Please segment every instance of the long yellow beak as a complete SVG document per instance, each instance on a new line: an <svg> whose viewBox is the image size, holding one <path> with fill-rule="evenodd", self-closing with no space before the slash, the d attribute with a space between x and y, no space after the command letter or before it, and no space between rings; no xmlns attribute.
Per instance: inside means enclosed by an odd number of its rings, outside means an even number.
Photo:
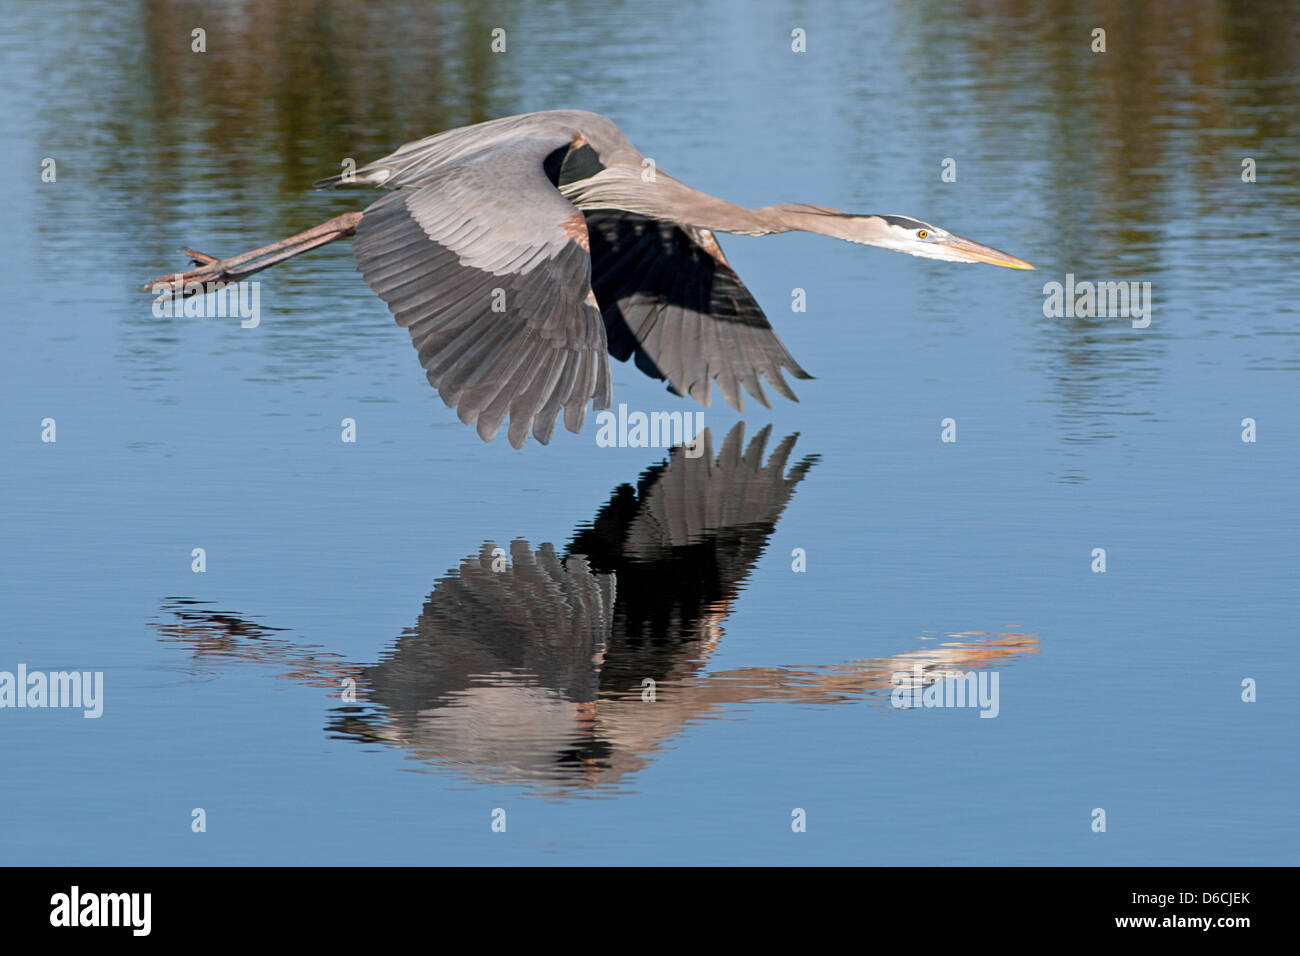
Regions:
<svg viewBox="0 0 1300 956"><path fill-rule="evenodd" d="M1009 254L955 235L950 235L943 244L946 249L956 253L959 260L982 263L1022 270L1034 270L1034 266L1027 262Z"/></svg>

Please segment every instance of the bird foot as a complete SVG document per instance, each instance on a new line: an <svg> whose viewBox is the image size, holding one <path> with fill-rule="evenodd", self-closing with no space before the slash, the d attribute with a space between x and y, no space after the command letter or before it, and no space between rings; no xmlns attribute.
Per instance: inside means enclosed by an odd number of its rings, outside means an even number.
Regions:
<svg viewBox="0 0 1300 956"><path fill-rule="evenodd" d="M187 271L159 277L141 287L142 291L157 294L168 291L186 296L198 293L210 284L236 282L276 263L339 238L352 235L364 212L345 213L303 232L249 252L223 259L184 246L180 251L189 257L194 267Z"/></svg>

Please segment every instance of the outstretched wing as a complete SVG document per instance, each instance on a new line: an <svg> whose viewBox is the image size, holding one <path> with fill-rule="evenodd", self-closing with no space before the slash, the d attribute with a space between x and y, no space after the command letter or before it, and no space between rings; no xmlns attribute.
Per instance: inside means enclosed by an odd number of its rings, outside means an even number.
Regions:
<svg viewBox="0 0 1300 956"><path fill-rule="evenodd" d="M636 365L650 376L667 380L675 393L689 396L708 408L714 380L729 405L743 412L741 386L766 407L760 375L789 400L798 401L781 373L783 368L799 379L812 378L795 361L774 332L760 307L726 260L712 232L611 209L598 209L585 212L590 241L593 289L603 312L610 353L622 361L635 354Z"/></svg>
<svg viewBox="0 0 1300 956"><path fill-rule="evenodd" d="M607 409L611 391L604 324L590 285L588 234L583 215L557 191L544 168L550 154L569 146L569 138L540 135L493 145L403 180L399 187L367 209L357 226L353 248L361 273L410 335L431 384L465 424L474 425L484 441L491 441L509 415L508 439L515 448L522 446L530 428L538 442L548 443L561 407L568 430L581 431L588 401Z"/></svg>

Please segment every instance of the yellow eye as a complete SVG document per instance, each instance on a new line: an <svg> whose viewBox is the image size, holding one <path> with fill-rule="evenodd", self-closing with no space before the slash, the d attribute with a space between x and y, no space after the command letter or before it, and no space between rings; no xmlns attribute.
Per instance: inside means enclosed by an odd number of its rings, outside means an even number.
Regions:
<svg viewBox="0 0 1300 956"><path fill-rule="evenodd" d="M926 239L929 233L923 229L918 231L917 236L921 239Z"/></svg>

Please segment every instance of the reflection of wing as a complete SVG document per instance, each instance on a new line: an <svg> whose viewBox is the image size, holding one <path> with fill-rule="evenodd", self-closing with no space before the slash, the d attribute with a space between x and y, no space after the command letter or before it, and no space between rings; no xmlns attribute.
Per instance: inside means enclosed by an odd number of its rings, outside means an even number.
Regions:
<svg viewBox="0 0 1300 956"><path fill-rule="evenodd" d="M568 147L572 136L537 133L531 138L490 146L419 173L394 178L400 187L368 208L356 228L353 251L366 281L388 304L399 325L408 328L430 382L466 424L476 424L481 438L491 440L509 415L509 442L520 448L531 428L538 441L548 443L561 406L568 430L580 432L589 399L600 409L610 405L610 383L604 326L591 289L587 231L582 214L556 190L545 169L549 156Z"/></svg>
<svg viewBox="0 0 1300 956"><path fill-rule="evenodd" d="M437 582L416 623L366 676L376 698L392 709L412 713L448 704L486 675L540 686L570 702L592 701L597 694L598 668L612 616L614 583L610 575L594 573L580 556L561 561L549 543L533 551L525 540L511 541L508 560L488 541L477 554Z"/></svg>
<svg viewBox="0 0 1300 956"><path fill-rule="evenodd" d="M509 560L490 543L436 583L414 627L403 633L378 664L363 670L368 700L382 709L376 713L344 708L330 724L330 731L357 739L384 741L407 748L421 759L469 768L486 779L542 780L566 777L570 765L601 757L604 746L593 738L582 717L598 696L599 668L610 626L614 594L613 577L593 572L580 556L560 560L549 543L533 550L525 540L511 541Z"/></svg>
<svg viewBox="0 0 1300 956"><path fill-rule="evenodd" d="M691 459L682 448L631 486L620 487L588 528L579 530L562 560L549 543L533 549L524 541L511 542L508 558L489 543L435 583L414 626L403 632L376 665L361 668L313 646L296 644L236 615L220 614L180 599L165 605L169 620L156 624L164 640L184 643L209 664L240 659L276 666L284 678L337 691L349 677L359 697L331 710L326 730L345 738L389 744L430 765L451 766L476 781L536 785L558 795L612 784L642 768L687 727L734 707L768 700L824 705L888 696L902 679L923 685L974 667L997 667L1039 650L1036 634L951 634L960 641L914 648L891 657L800 667L742 667L709 674L705 663L721 621L758 560L796 486L817 459L808 455L786 471L796 436L785 438L764 462L767 428L745 446L740 423L728 433L715 459L708 431L701 439L704 455ZM657 698L642 697L644 679L655 679Z"/></svg>
<svg viewBox="0 0 1300 956"><path fill-rule="evenodd" d="M797 435L787 436L763 463L770 425L759 432L745 449L743 422L730 430L715 461L710 432L705 430L703 456L690 458L683 447L675 449L668 464L645 472L634 491L626 485L618 489L590 527L579 531L568 547L569 554L584 554L595 568L616 574L620 585L612 635L603 670L602 689L675 673L679 665L697 658L700 642L716 639L718 624L758 559L795 488L817 459L808 455L785 473Z"/></svg>
<svg viewBox="0 0 1300 956"><path fill-rule="evenodd" d="M1038 652L1038 635L1019 632L949 634L962 640L924 647L887 657L830 665L742 668L703 674L685 652L681 679L659 683L657 700L649 703L638 693L603 691L596 702L572 683L551 685L533 675L558 672L532 662L524 669L513 669L511 647L458 661L454 653L420 653L422 643L473 638L463 630L475 622L454 609L461 591L449 578L431 597L418 625L402 637L384 664L362 670L318 649L271 636L268 629L238 617L201 608L201 602L175 598L163 606L176 620L155 622L163 640L191 645L197 658L253 661L284 668L283 678L336 690L351 677L367 705L340 706L334 712L327 729L344 737L392 744L429 763L455 766L480 781L540 784L557 793L612 783L642 767L684 728L734 706L773 701L823 705L842 704L868 697L889 698L897 688L924 687L941 678L965 676L972 667L997 668ZM583 592L586 579L603 591L610 579L583 568L578 558L567 559L567 570L558 572L554 555L544 547L533 553L520 541L514 555L522 595L549 592L548 580L567 592L572 584ZM572 614L580 631L591 625L577 607L587 600L557 602L542 596L541 606ZM572 644L571 675L594 674L599 660L585 661L582 640ZM440 700L426 708L423 688L403 688L402 683L439 685L441 668L452 668L453 677L441 683ZM481 618L483 626L499 623L512 632L520 626L518 614ZM473 577L491 557L490 544L479 559L465 562ZM472 588L471 605L496 592ZM563 645L561 621L551 636ZM498 597L513 598L517 593L508 585ZM525 639L540 636L528 624Z"/></svg>
<svg viewBox="0 0 1300 956"><path fill-rule="evenodd" d="M691 459L682 448L675 449L670 463L649 482L641 482L641 506L635 519L628 527L623 546L623 561L652 562L668 556L676 549L726 537L744 538L751 543L756 535L743 533L756 529L764 540L770 534L799 482L817 459L808 455L786 475L785 467L798 436L793 434L783 439L764 464L765 447L772 428L766 425L744 449L744 423L738 421L725 436L721 452L713 459L712 434L705 429L702 455ZM742 546L740 556L714 550L714 555L727 560L719 577L729 589L748 573L758 550Z"/></svg>
<svg viewBox="0 0 1300 956"><path fill-rule="evenodd" d="M610 353L622 362L634 354L637 367L654 378L667 379L674 391L709 407L713 380L728 403L740 412L744 410L741 386L766 407L768 403L759 378L763 375L783 397L798 401L782 375L782 367L803 380L811 377L798 365L776 335L753 296L727 262L712 232L614 210L587 210L586 223L590 237L593 287L603 312Z"/></svg>

